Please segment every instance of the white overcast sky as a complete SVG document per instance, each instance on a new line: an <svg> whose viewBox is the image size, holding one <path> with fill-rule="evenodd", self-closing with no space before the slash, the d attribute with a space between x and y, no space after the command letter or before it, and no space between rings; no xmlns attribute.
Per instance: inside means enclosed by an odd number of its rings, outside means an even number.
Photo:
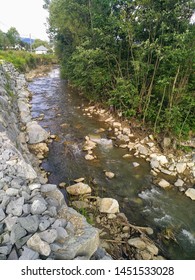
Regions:
<svg viewBox="0 0 195 280"><path fill-rule="evenodd" d="M15 27L19 33L21 37L29 37L31 33L31 38L36 38L44 40L48 40L48 37L46 33L46 27L45 25L48 14L42 7L44 3L43 0L0 0L0 28L3 32L7 32L10 27Z"/></svg>

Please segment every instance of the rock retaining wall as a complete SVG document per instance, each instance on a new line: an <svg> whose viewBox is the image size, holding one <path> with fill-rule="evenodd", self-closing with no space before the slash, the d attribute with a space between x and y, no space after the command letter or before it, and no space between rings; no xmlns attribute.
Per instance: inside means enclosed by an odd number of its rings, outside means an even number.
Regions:
<svg viewBox="0 0 195 280"><path fill-rule="evenodd" d="M56 185L51 184L47 184L47 178L42 175L39 168L39 160L34 155L30 153L28 144L32 145L43 145L45 149L45 142L49 138L49 134L31 119L29 104L30 93L28 91L24 75L18 73L11 64L1 61L0 64L0 260L9 259L29 260L42 259L83 259L98 258L105 259L110 258L99 247L99 235L98 230L87 223L85 218L67 205L62 194L58 189Z"/></svg>

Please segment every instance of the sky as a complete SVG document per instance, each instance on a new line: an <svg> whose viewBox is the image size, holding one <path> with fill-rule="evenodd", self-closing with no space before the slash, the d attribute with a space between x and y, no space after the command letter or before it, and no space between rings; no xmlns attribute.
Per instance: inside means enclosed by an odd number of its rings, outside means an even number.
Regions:
<svg viewBox="0 0 195 280"><path fill-rule="evenodd" d="M44 1L42 0L0 0L0 28L3 32L7 32L10 27L15 27L19 33L21 37L30 37L30 36L34 39L48 40L48 36L46 33L46 19L48 16L48 12L42 8Z"/></svg>

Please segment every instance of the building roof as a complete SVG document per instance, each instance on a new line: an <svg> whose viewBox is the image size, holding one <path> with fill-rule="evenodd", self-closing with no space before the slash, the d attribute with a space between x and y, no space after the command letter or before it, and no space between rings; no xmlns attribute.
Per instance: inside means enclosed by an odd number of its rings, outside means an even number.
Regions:
<svg viewBox="0 0 195 280"><path fill-rule="evenodd" d="M35 51L48 51L48 49L47 48L43 46L40 46L36 48Z"/></svg>

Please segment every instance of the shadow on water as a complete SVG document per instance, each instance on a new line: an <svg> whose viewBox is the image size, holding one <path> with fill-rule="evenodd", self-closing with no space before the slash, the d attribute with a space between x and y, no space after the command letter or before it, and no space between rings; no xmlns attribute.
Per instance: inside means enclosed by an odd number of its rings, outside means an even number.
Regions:
<svg viewBox="0 0 195 280"><path fill-rule="evenodd" d="M130 222L143 226L149 226L156 230L154 236L157 243L161 245L166 257L172 259L195 259L195 203L176 190L165 191L152 185L149 165L145 160L132 157L124 160L123 156L128 150L118 148L114 146L106 145L107 137L107 132L100 133L101 143L96 146L95 153L97 159L91 162L84 159L85 154L82 150L86 135L91 134L95 134L100 127L104 128L108 128L106 124L95 117L91 118L83 114L82 108L86 105L84 100L77 94L69 90L66 81L60 79L59 74L59 69L55 68L48 76L36 79L29 84L29 89L33 94L32 103L32 116L35 118L44 113L44 118L39 123L53 134L58 135L57 140L50 144L50 151L47 159L44 160L42 164L45 170L51 172L48 182L58 184L65 181L68 185L73 183L75 178L84 177L87 183L93 184L94 194L103 197L109 197L116 198L119 202L120 208L128 217ZM116 176L111 180L105 177L105 170L114 172ZM139 165L136 169L132 163L136 161Z"/></svg>

